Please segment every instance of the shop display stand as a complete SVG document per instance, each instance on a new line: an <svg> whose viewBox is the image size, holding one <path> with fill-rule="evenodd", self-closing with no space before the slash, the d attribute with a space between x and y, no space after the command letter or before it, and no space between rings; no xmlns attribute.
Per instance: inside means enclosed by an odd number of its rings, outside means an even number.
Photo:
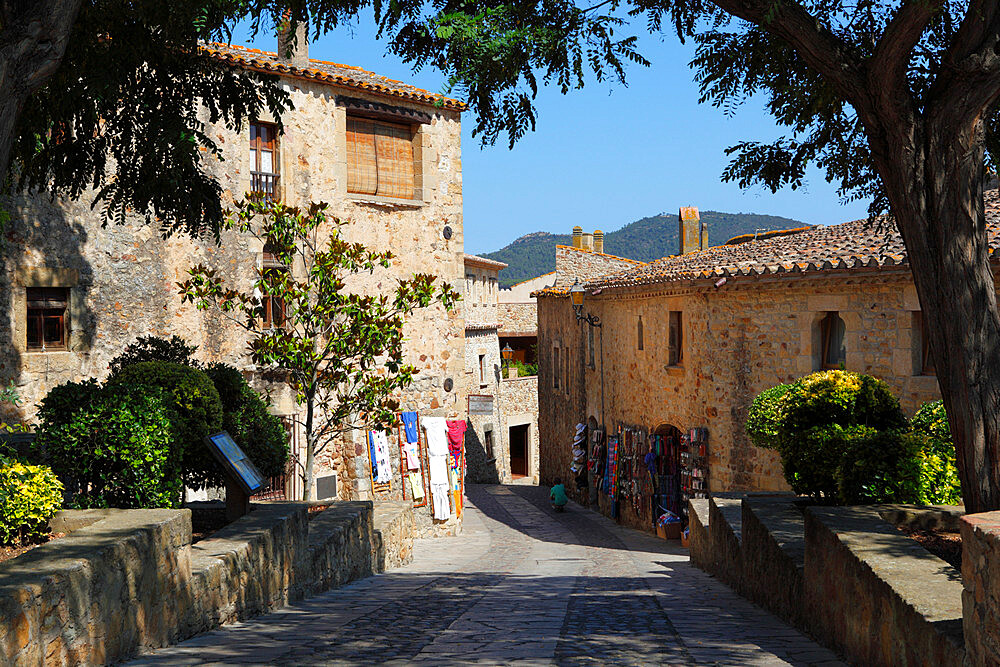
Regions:
<svg viewBox="0 0 1000 667"><path fill-rule="evenodd" d="M687 518L687 500L694 498L708 498L708 434L706 428L694 428L683 434L681 440L681 499L685 522Z"/></svg>
<svg viewBox="0 0 1000 667"><path fill-rule="evenodd" d="M427 472L429 465L429 458L426 451L426 445L421 437L420 418L418 413L417 420L417 447L420 466L421 483L424 491L423 501L418 502L414 500L413 508L426 507L430 494ZM400 416L397 435L399 444L401 474L403 478L402 485L402 492L403 500L407 500L408 478L409 470L403 470L404 461L406 461L405 451L406 440L405 429Z"/></svg>

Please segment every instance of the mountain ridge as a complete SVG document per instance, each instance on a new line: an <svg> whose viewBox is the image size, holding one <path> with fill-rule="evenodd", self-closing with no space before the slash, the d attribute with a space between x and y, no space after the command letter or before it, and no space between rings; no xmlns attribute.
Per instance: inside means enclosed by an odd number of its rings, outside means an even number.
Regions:
<svg viewBox="0 0 1000 667"><path fill-rule="evenodd" d="M629 223L614 231L605 231L604 251L609 254L645 262L676 254L678 247L678 224L676 214L659 213ZM523 235L501 249L481 255L487 258L507 263L509 267L500 272L500 285L505 288L520 282L555 270L555 245L572 245L572 235L538 231ZM804 222L784 217L750 213L728 213L713 211L701 211L701 220L707 223L710 245L717 245L739 235L807 226Z"/></svg>

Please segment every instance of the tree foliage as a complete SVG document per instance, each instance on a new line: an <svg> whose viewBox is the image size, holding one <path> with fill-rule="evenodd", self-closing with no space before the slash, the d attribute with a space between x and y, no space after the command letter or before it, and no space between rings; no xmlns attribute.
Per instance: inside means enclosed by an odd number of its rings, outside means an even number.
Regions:
<svg viewBox="0 0 1000 667"><path fill-rule="evenodd" d="M355 292L348 286L355 278L391 268L392 252L376 251L343 238L344 220L327 218L325 204L315 203L306 211L251 194L227 220L224 227L249 234L266 243L286 270L259 269L252 286L230 286L218 270L201 265L191 268L189 278L179 285L182 301L194 303L200 309L215 309L251 334L248 352L255 365L280 371L306 413L302 421L306 435L305 494L311 494L312 459L344 431L355 428L385 428L394 423L398 392L410 384L417 369L403 361L404 319L417 309L439 304L446 310L452 309L458 297L451 286L426 273L398 280L393 294ZM265 298L283 304L284 313L282 326L267 326L261 316Z"/></svg>

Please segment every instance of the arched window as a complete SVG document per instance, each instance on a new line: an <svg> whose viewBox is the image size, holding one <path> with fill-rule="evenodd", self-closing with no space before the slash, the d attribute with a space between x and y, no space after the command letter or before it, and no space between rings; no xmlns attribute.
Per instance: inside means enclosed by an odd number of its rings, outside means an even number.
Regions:
<svg viewBox="0 0 1000 667"><path fill-rule="evenodd" d="M642 318L640 315L638 319L637 330L637 350L644 350L644 340L643 323Z"/></svg>
<svg viewBox="0 0 1000 667"><path fill-rule="evenodd" d="M820 321L821 333L821 369L838 369L846 366L846 352L845 341L846 325L837 312L830 312Z"/></svg>

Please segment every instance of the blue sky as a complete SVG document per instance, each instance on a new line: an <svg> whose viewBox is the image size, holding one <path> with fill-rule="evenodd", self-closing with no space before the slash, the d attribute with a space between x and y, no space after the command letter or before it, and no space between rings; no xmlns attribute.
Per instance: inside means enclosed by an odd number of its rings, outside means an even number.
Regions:
<svg viewBox="0 0 1000 667"><path fill-rule="evenodd" d="M499 249L525 233L544 231L568 233L574 225L611 232L636 219L690 205L705 210L781 215L814 224L833 224L866 216L866 202L841 206L835 190L817 170L810 173L805 188L773 194L758 187L745 191L734 183L722 183L720 176L727 162L724 149L742 140L771 140L781 133L760 104L748 103L728 119L720 109L698 104L698 90L687 64L693 56L693 44L681 45L676 38L651 36L636 25L642 52L653 64L648 68L633 65L628 72L628 87L594 83L564 96L555 88L541 88L537 101L538 119L536 129L509 151L505 142L483 148L471 135L471 115L463 130L464 217L466 252L484 253ZM359 66L439 93L445 77L430 69L415 73L376 41L371 24L361 21L358 25L329 33L310 45L310 57ZM252 43L245 29L235 32L233 42L274 52L276 38L262 34Z"/></svg>

